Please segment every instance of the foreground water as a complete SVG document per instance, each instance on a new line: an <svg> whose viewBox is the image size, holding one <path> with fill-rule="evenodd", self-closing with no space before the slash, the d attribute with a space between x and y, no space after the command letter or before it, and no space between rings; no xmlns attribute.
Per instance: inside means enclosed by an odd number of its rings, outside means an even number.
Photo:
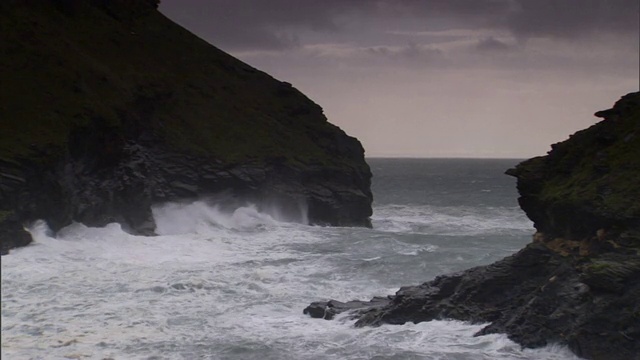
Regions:
<svg viewBox="0 0 640 360"><path fill-rule="evenodd" d="M420 283L437 275L495 261L514 252L531 240L532 225L517 206L514 180L502 174L515 160L423 160L369 159L374 175L374 229L317 227L275 221L276 214L259 213L251 204L224 214L212 203L170 204L153 210L161 237L128 236L116 223L103 228L88 228L78 224L65 228L55 239L48 236L45 223L34 226L35 244L2 257L2 359L573 359L566 348L554 346L534 350L522 349L502 335L472 337L483 326L451 321L443 321L372 328L354 328L352 322L342 318L332 321L311 319L301 312L312 301L331 298L343 300L362 299L394 293L399 286Z"/></svg>

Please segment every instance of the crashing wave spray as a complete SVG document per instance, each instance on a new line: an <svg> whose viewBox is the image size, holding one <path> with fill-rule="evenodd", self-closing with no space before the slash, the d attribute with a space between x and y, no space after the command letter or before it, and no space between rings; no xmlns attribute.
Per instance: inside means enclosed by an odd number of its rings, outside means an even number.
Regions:
<svg viewBox="0 0 640 360"><path fill-rule="evenodd" d="M255 204L247 203L241 206L234 204L234 206L224 202L217 202L215 198L210 198L205 200L199 200L187 203L167 203L152 207L152 211L156 224L156 233L160 235L170 235L207 232L212 227L244 231L257 230L285 222L291 222L307 224L308 220L306 207L302 202L298 203L294 214L289 206L285 211L275 202L269 202L261 206Z"/></svg>

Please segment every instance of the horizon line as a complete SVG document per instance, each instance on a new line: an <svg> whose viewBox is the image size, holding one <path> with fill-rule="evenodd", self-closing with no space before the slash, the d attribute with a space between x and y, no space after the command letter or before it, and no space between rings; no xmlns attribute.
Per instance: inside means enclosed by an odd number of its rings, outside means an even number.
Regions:
<svg viewBox="0 0 640 360"><path fill-rule="evenodd" d="M461 156L417 156L409 155L405 156L393 155L380 155L366 156L365 154L365 159L458 159L462 160L466 159L471 160L525 160L530 159L538 156L526 157L495 157Z"/></svg>

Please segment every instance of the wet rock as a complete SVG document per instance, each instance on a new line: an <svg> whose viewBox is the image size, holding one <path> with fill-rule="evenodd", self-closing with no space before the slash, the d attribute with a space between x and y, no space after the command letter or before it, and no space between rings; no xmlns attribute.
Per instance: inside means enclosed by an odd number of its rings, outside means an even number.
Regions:
<svg viewBox="0 0 640 360"><path fill-rule="evenodd" d="M0 255L4 255L8 254L10 249L25 246L31 243L32 241L31 235L25 230L23 225L9 212L4 212L0 211L0 233L3 241L0 244Z"/></svg>
<svg viewBox="0 0 640 360"><path fill-rule="evenodd" d="M334 300L314 302L303 310L303 314L307 314L313 318L322 318L326 320L332 320L337 315L341 313L348 312L352 313L351 317L354 318L360 313L374 310L382 307L388 305L393 297L389 296L390 297L375 297L369 301L362 301L356 300L345 302Z"/></svg>
<svg viewBox="0 0 640 360"><path fill-rule="evenodd" d="M454 274L442 276L421 285L403 287L395 295L377 303L362 301L340 302L335 300L313 303L304 310L309 316L330 320L338 313L349 312L357 327L412 323L442 319L453 319L478 323L490 323L475 336L497 333L506 333L510 339L526 347L534 348L554 344L567 344L577 355L591 359L637 359L640 348L640 305L636 300L640 294L640 284L635 268L639 257L626 260L627 265L621 266L614 273L625 279L623 291L617 287L621 280L614 280L616 292L612 292L611 288L593 287L587 284L588 279L582 269L584 259L566 258L540 244L531 244L516 254L490 265L474 268ZM594 264L610 261L597 259Z"/></svg>

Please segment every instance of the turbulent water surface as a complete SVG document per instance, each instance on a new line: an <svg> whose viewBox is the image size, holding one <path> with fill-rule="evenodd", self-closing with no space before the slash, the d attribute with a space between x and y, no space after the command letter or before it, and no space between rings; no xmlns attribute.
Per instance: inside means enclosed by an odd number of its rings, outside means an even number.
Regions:
<svg viewBox="0 0 640 360"><path fill-rule="evenodd" d="M77 224L64 229L55 239L48 236L45 223L34 225L35 244L2 257L2 359L398 359L573 359L566 348L555 346L525 351L502 335L472 337L482 326L453 321L443 321L373 328L354 328L352 322L342 318L332 321L311 319L301 312L312 301L333 298L342 300L363 299L394 293L401 285L418 284L440 274L492 262L514 252L530 240L533 226L517 206L514 180L502 174L516 160L428 160L368 159L374 174L374 229L316 227L279 221L276 213L262 213L250 204L232 211L222 211L212 202L170 204L154 209L160 237L128 236L116 223L103 228L90 228Z"/></svg>

